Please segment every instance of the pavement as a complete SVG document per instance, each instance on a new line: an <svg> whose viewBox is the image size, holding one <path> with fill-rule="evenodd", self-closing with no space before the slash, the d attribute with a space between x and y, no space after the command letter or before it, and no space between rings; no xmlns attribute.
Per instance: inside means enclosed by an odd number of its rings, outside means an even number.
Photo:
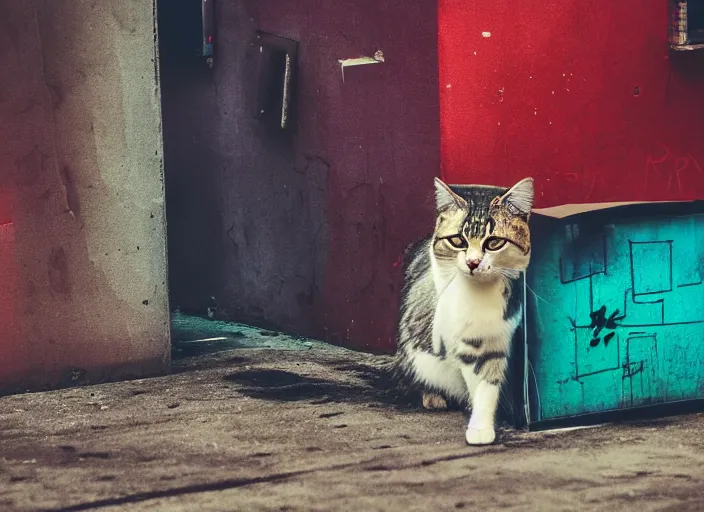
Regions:
<svg viewBox="0 0 704 512"><path fill-rule="evenodd" d="M496 445L474 448L464 445L465 414L461 411L425 412L390 384L383 368L387 359L288 337L280 341L276 334L263 331L259 344L224 346L217 351L181 349L169 376L0 398L0 511L331 511L500 510L523 511L587 511L620 510L688 512L704 510L704 414L617 423L591 428L541 432L501 431Z"/></svg>

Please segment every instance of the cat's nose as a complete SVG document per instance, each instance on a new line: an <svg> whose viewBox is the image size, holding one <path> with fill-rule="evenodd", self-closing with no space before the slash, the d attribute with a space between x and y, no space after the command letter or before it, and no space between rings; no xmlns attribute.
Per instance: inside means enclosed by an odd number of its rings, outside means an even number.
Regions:
<svg viewBox="0 0 704 512"><path fill-rule="evenodd" d="M481 259L475 259L467 261L467 264L470 270L472 270L472 271L478 268L481 262Z"/></svg>

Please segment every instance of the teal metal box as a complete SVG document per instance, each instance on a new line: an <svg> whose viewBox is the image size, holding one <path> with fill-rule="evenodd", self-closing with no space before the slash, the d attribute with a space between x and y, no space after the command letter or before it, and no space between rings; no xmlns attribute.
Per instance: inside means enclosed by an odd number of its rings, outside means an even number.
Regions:
<svg viewBox="0 0 704 512"><path fill-rule="evenodd" d="M524 410L529 424L571 418L578 422L580 415L617 411L636 407L704 398L704 211L704 201L680 203L624 203L571 205L536 211L531 219L533 249L531 265L527 273L525 340Z"/></svg>

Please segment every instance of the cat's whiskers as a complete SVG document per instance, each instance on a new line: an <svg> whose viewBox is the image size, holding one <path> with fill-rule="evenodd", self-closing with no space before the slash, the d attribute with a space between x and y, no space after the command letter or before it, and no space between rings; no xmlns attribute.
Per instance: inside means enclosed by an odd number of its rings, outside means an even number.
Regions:
<svg viewBox="0 0 704 512"><path fill-rule="evenodd" d="M461 273L460 269L455 268L455 272L445 271L447 274L451 274L451 276L444 287L442 289L438 294L438 301L448 289L449 287L452 283ZM443 269L438 272L442 273Z"/></svg>
<svg viewBox="0 0 704 512"><path fill-rule="evenodd" d="M493 267L507 278L511 280L515 280L519 278L521 273L519 270L500 267Z"/></svg>

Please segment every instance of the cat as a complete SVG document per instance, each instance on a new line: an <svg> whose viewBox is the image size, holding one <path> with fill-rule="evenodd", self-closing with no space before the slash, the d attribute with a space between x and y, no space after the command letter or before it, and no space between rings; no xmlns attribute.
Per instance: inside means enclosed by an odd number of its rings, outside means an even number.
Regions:
<svg viewBox="0 0 704 512"><path fill-rule="evenodd" d="M495 418L501 386L505 380L511 340L522 319L521 293L517 285L520 276L528 267L531 251L528 221L533 207L534 189L532 178L525 178L509 189L481 186L464 187L461 196L439 179L435 178L436 223L432 235L410 246L405 257L405 278L402 290L394 366L401 375L422 388L423 407L430 409L445 409L449 400L468 405L471 411L465 437L469 445L485 445L495 442Z"/></svg>

